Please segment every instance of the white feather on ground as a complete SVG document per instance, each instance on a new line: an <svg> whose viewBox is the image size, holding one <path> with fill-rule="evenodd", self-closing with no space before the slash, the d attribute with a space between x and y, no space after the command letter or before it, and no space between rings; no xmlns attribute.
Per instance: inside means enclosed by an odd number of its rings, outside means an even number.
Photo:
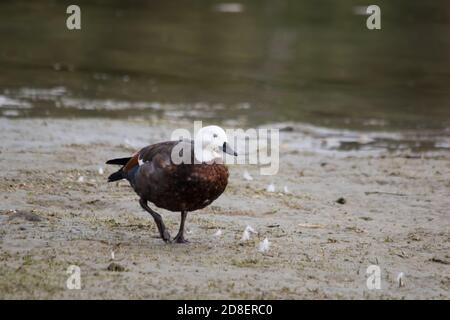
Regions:
<svg viewBox="0 0 450 320"><path fill-rule="evenodd" d="M99 167L98 172L101 176L102 175L104 174L104 170L103 167Z"/></svg>
<svg viewBox="0 0 450 320"><path fill-rule="evenodd" d="M219 229L213 234L213 236L218 237L220 237L222 235L222 231L223 230Z"/></svg>
<svg viewBox="0 0 450 320"><path fill-rule="evenodd" d="M402 272L400 272L397 277L397 282L399 287L403 287L405 285L404 280L404 273Z"/></svg>
<svg viewBox="0 0 450 320"><path fill-rule="evenodd" d="M269 250L270 246L270 242L269 242L268 238L265 238L264 240L259 243L258 247L258 251L263 253Z"/></svg>
<svg viewBox="0 0 450 320"><path fill-rule="evenodd" d="M255 234L257 233L251 226L247 225L244 231L242 236L241 241L248 241L250 238L250 233L254 233Z"/></svg>
<svg viewBox="0 0 450 320"><path fill-rule="evenodd" d="M243 174L244 179L248 181L252 181L253 179L253 178L247 170L245 170Z"/></svg>
<svg viewBox="0 0 450 320"><path fill-rule="evenodd" d="M115 255L114 251L111 251L111 259L114 260L115 259Z"/></svg>
<svg viewBox="0 0 450 320"><path fill-rule="evenodd" d="M290 193L288 187L286 186L284 186L284 193L286 194Z"/></svg>
<svg viewBox="0 0 450 320"><path fill-rule="evenodd" d="M273 183L269 184L266 188L266 191L269 192L275 192L275 185Z"/></svg>
<svg viewBox="0 0 450 320"><path fill-rule="evenodd" d="M85 177L81 176L76 180L80 183L83 183L84 182L84 178Z"/></svg>

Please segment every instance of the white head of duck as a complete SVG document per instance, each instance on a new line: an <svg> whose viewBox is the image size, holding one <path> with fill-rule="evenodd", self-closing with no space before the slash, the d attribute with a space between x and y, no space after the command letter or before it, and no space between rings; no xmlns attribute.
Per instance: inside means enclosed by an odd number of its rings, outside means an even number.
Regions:
<svg viewBox="0 0 450 320"><path fill-rule="evenodd" d="M229 146L227 136L224 130L220 126L212 125L201 128L197 133L194 140L194 153L195 159L201 163L209 163L222 162L224 154L225 153L235 156L238 154Z"/></svg>

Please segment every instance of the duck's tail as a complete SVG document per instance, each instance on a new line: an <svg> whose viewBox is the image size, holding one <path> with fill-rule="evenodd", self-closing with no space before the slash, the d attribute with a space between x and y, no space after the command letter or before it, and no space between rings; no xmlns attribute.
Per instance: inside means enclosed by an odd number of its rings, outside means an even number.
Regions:
<svg viewBox="0 0 450 320"><path fill-rule="evenodd" d="M127 164L127 163L131 158L132 157L127 157L125 158L121 158L111 159L106 162L106 164L117 165L123 165Z"/></svg>
<svg viewBox="0 0 450 320"><path fill-rule="evenodd" d="M120 180L126 178L123 171L123 168L120 169L112 174L108 177L108 182L111 182ZM107 161L106 164L117 165L121 165L123 166L127 164L127 163L131 158L132 157L129 157L125 158L120 158L112 159Z"/></svg>
<svg viewBox="0 0 450 320"><path fill-rule="evenodd" d="M124 173L122 169L121 167L121 169L115 172L108 177L108 182L111 182L120 180L125 178Z"/></svg>

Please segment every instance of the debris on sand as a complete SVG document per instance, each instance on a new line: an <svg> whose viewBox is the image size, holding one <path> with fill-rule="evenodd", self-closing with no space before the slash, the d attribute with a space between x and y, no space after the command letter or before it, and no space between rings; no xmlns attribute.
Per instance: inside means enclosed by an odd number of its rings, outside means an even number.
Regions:
<svg viewBox="0 0 450 320"><path fill-rule="evenodd" d="M250 238L250 233L258 234L257 233L251 226L250 226L248 224L244 231L242 236L241 241L248 241Z"/></svg>
<svg viewBox="0 0 450 320"><path fill-rule="evenodd" d="M222 235L222 231L223 230L219 229L212 235L216 237L221 237Z"/></svg>
<svg viewBox="0 0 450 320"><path fill-rule="evenodd" d="M99 175L103 175L104 174L104 170L103 167L99 167L98 170Z"/></svg>
<svg viewBox="0 0 450 320"><path fill-rule="evenodd" d="M384 195L401 196L407 196L406 194L400 193L385 192L373 191L368 191L363 193L365 193L365 195L375 195L373 194L381 195L379 194Z"/></svg>
<svg viewBox="0 0 450 320"><path fill-rule="evenodd" d="M77 180L77 182L82 183L84 182L84 176L80 176Z"/></svg>
<svg viewBox="0 0 450 320"><path fill-rule="evenodd" d="M445 264L446 265L450 265L450 261L442 259L437 257L434 257L429 260L429 261L437 263Z"/></svg>
<svg viewBox="0 0 450 320"><path fill-rule="evenodd" d="M117 263L113 262L107 267L107 269L108 271L121 272L125 271L125 268L121 265Z"/></svg>
<svg viewBox="0 0 450 320"><path fill-rule="evenodd" d="M258 247L258 251L263 253L269 250L270 244L269 240L267 239L269 238L265 238L264 240L259 243Z"/></svg>
<svg viewBox="0 0 450 320"><path fill-rule="evenodd" d="M342 197L339 198L335 201L340 204L345 204L346 203L346 199Z"/></svg>
<svg viewBox="0 0 450 320"><path fill-rule="evenodd" d="M301 223L299 224L298 225L298 226L306 228L316 229L320 228L324 228L324 225L318 224L311 224L305 223Z"/></svg>
<svg viewBox="0 0 450 320"><path fill-rule="evenodd" d="M253 178L247 170L245 170L243 174L243 178L248 181L252 181L253 179Z"/></svg>
<svg viewBox="0 0 450 320"><path fill-rule="evenodd" d="M42 220L41 217L32 212L19 210L18 211L14 210L12 215L9 218L9 220L11 220L16 218L20 218L28 221L35 222L39 222Z"/></svg>
<svg viewBox="0 0 450 320"><path fill-rule="evenodd" d="M364 233L365 231L355 226L349 226L351 227L346 227L345 230L348 231L352 231L359 234Z"/></svg>
<svg viewBox="0 0 450 320"><path fill-rule="evenodd" d="M409 258L409 255L402 250L399 252L395 253L395 255L399 257L404 259Z"/></svg>
<svg viewBox="0 0 450 320"><path fill-rule="evenodd" d="M111 251L111 259L114 260L115 259L115 255L114 251Z"/></svg>
<svg viewBox="0 0 450 320"><path fill-rule="evenodd" d="M285 185L283 190L285 194L289 194L290 193L289 190L287 186L286 187Z"/></svg>
<svg viewBox="0 0 450 320"><path fill-rule="evenodd" d="M404 280L404 273L402 272L400 272L397 277L397 282L399 287L403 287L405 285Z"/></svg>
<svg viewBox="0 0 450 320"><path fill-rule="evenodd" d="M416 234L412 233L410 233L407 238L408 239L412 241L420 241L422 240L421 237Z"/></svg>
<svg viewBox="0 0 450 320"><path fill-rule="evenodd" d="M269 184L266 188L266 191L269 192L275 192L275 185L273 183Z"/></svg>
<svg viewBox="0 0 450 320"><path fill-rule="evenodd" d="M281 227L279 226L281 225L276 223L274 224L267 225L267 228L276 228Z"/></svg>

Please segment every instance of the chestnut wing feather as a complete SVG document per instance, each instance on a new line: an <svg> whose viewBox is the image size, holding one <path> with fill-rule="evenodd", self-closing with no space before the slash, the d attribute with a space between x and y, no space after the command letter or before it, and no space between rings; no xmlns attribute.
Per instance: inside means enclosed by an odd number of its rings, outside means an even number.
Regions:
<svg viewBox="0 0 450 320"><path fill-rule="evenodd" d="M127 172L139 164L139 160L146 162L151 161L157 156L170 164L170 160L171 154L173 148L179 141L166 141L168 142L163 142L147 146L142 149L134 154L131 158L126 164L123 169L124 172Z"/></svg>

